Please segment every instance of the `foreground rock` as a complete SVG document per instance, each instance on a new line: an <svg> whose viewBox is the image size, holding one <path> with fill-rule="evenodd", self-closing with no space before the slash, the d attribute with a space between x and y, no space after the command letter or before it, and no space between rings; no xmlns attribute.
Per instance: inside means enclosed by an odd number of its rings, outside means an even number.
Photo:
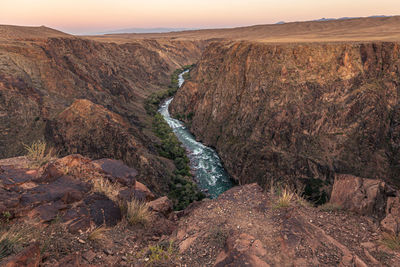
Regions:
<svg viewBox="0 0 400 267"><path fill-rule="evenodd" d="M121 219L121 211L114 199L110 199L96 188L96 183L108 183L114 186L104 190L116 190L108 194L118 196L123 190L134 190L137 196L141 195L155 197L147 187L136 181L137 171L128 167L121 162L109 159L100 160L104 164L99 164L100 161L92 161L88 158L77 155L71 155L60 159L55 160L38 170L32 170L21 168L17 168L12 165L3 165L10 161L0 161L1 172L0 177L0 211L9 213L11 217L43 223L49 223L59 218L68 228L72 232L85 231L95 226L115 226ZM125 201L132 201L133 196Z"/></svg>
<svg viewBox="0 0 400 267"><path fill-rule="evenodd" d="M5 260L2 266L7 267L39 267L41 260L40 244L38 243L34 243L24 250L18 254L14 256L12 256Z"/></svg>
<svg viewBox="0 0 400 267"><path fill-rule="evenodd" d="M395 192L389 189L382 180L366 179L349 175L336 175L330 199L330 203L337 205L345 209L356 212L362 215L366 215L373 216L377 218L381 218L385 215L386 203L389 194L393 194Z"/></svg>
<svg viewBox="0 0 400 267"><path fill-rule="evenodd" d="M179 263L191 266L378 266L382 265L391 266L397 266L400 262L400 255L382 246L379 240L381 233L373 219L344 211L324 212L316 208L299 205L294 199L289 208L276 208L273 196L266 194L257 184L251 184L234 188L224 193L216 200L202 202L192 206L186 216L181 218L176 232L173 237L181 253L182 259Z"/></svg>

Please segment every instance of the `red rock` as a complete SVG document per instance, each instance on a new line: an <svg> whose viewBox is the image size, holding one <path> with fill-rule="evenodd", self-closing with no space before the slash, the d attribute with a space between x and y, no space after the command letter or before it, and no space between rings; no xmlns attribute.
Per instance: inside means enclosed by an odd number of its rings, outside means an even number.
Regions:
<svg viewBox="0 0 400 267"><path fill-rule="evenodd" d="M135 181L134 178L139 173L134 169L129 167L119 160L109 159L99 159L101 160L96 160L91 163L103 171L111 176L116 179L116 181L125 185L130 185Z"/></svg>
<svg viewBox="0 0 400 267"><path fill-rule="evenodd" d="M41 176L36 179L35 182L38 182L47 183L55 181L55 180L64 175L64 173L53 163L48 163L44 168Z"/></svg>
<svg viewBox="0 0 400 267"><path fill-rule="evenodd" d="M400 197L389 197L387 201L386 212L386 216L381 222L381 228L385 231L396 235L399 233L400 229Z"/></svg>
<svg viewBox="0 0 400 267"><path fill-rule="evenodd" d="M38 267L41 260L40 248L40 244L38 243L33 243L27 248L21 252L14 256L12 256L8 259L6 259L2 266L7 267Z"/></svg>
<svg viewBox="0 0 400 267"><path fill-rule="evenodd" d="M376 217L381 217L385 214L386 198L386 183L380 180L366 179L350 175L337 174L335 178L330 200L330 203L338 205L345 209L353 211L363 215L368 215Z"/></svg>
<svg viewBox="0 0 400 267"><path fill-rule="evenodd" d="M214 266L217 267L228 266L233 267L240 266L263 267L268 267L271 266L259 257L265 256L266 252L261 241L259 240L255 240L255 237L245 233L242 233L238 238L228 237L225 248L218 256Z"/></svg>
<svg viewBox="0 0 400 267"><path fill-rule="evenodd" d="M148 207L152 210L163 214L165 215L169 214L172 210L173 209L173 205L171 201L167 198L169 197L164 196L153 201L147 203Z"/></svg>
<svg viewBox="0 0 400 267"><path fill-rule="evenodd" d="M154 194L143 184L137 181L136 180L134 187L134 189L138 191L142 191L146 196L146 200L148 201L150 200L154 200L155 198Z"/></svg>

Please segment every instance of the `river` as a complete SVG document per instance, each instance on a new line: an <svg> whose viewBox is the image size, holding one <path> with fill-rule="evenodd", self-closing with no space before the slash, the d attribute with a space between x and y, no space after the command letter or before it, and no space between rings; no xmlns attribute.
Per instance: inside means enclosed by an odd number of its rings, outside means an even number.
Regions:
<svg viewBox="0 0 400 267"><path fill-rule="evenodd" d="M228 174L222 165L220 159L215 150L206 146L201 143L196 141L194 137L184 125L182 122L171 117L168 108L173 98L169 98L163 103L158 111L159 111L172 129L176 136L187 150L190 161L190 166L194 173L195 180L201 190L207 192L211 198L215 198L233 186L233 184ZM181 87L184 82L183 76L188 70L179 75L179 87Z"/></svg>

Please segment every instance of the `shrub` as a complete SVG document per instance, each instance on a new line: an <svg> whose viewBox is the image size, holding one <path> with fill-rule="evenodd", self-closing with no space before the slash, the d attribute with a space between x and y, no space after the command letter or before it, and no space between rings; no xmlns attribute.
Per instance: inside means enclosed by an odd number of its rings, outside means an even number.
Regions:
<svg viewBox="0 0 400 267"><path fill-rule="evenodd" d="M321 211L332 212L341 210L342 208L341 206L337 204L331 203L327 202L329 203L326 203L320 206L319 208Z"/></svg>
<svg viewBox="0 0 400 267"><path fill-rule="evenodd" d="M93 191L104 195L108 197L108 198L116 203L118 203L119 186L115 183L113 183L108 180L103 178L101 178L93 180Z"/></svg>
<svg viewBox="0 0 400 267"><path fill-rule="evenodd" d="M383 233L383 238L381 241L382 244L386 246L390 249L396 251L400 251L400 235L389 234L387 233Z"/></svg>
<svg viewBox="0 0 400 267"><path fill-rule="evenodd" d="M147 264L149 266L158 266L161 264L166 263L171 260L172 257L174 253L173 244L171 240L167 246L155 245L157 246L149 246L148 249L148 256L149 260Z"/></svg>
<svg viewBox="0 0 400 267"><path fill-rule="evenodd" d="M0 261L11 254L16 253L20 250L31 241L31 239L35 237L38 233L37 229L25 224L14 224L9 227L0 231Z"/></svg>
<svg viewBox="0 0 400 267"><path fill-rule="evenodd" d="M56 153L55 152L54 148L50 147L51 148L47 148L47 145L45 141L40 140L34 142L29 146L25 144L23 144L27 152L26 156L32 163L32 167L39 167L45 164L53 158L54 158Z"/></svg>
<svg viewBox="0 0 400 267"><path fill-rule="evenodd" d="M140 224L143 226L147 225L151 218L151 213L146 204L147 203L141 202L135 199L130 202L127 203L126 217L129 224L131 225L135 225Z"/></svg>
<svg viewBox="0 0 400 267"><path fill-rule="evenodd" d="M109 230L106 227L102 226L94 229L88 236L88 238L89 240L97 242L105 239L105 233Z"/></svg>
<svg viewBox="0 0 400 267"><path fill-rule="evenodd" d="M284 208L289 207L291 203L295 198L296 194L288 189L286 187L280 194L280 195L275 204L275 208Z"/></svg>
<svg viewBox="0 0 400 267"><path fill-rule="evenodd" d="M224 247L224 246L229 235L229 232L219 226L217 227L215 227L211 228L210 233L208 237L211 243L220 248Z"/></svg>

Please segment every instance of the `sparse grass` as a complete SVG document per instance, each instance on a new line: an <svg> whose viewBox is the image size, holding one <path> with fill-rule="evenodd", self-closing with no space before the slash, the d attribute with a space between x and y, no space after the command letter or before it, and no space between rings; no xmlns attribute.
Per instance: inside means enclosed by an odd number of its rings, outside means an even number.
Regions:
<svg viewBox="0 0 400 267"><path fill-rule="evenodd" d="M96 192L103 194L116 203L118 203L119 186L115 183L113 183L106 179L102 178L98 179L93 180L93 191Z"/></svg>
<svg viewBox="0 0 400 267"><path fill-rule="evenodd" d="M29 145L23 144L27 152L26 157L32 162L31 167L39 167L45 164L51 160L52 159L56 157L56 153L53 147L48 148L48 147L45 141L41 140L33 142L29 147Z"/></svg>
<svg viewBox="0 0 400 267"><path fill-rule="evenodd" d="M9 227L0 231L0 260L1 260L10 255L19 251L33 239L38 233L37 229L33 227L26 224L14 224Z"/></svg>
<svg viewBox="0 0 400 267"><path fill-rule="evenodd" d="M148 207L145 202L141 202L135 199L130 202L127 203L126 218L129 224L131 225L135 225L139 224L143 226L147 225L151 218L151 213Z"/></svg>
<svg viewBox="0 0 400 267"><path fill-rule="evenodd" d="M390 249L396 251L400 251L400 234L398 235L391 234L385 233L383 233L383 237L381 241L381 243Z"/></svg>
<svg viewBox="0 0 400 267"><path fill-rule="evenodd" d="M7 223L9 222L12 216L10 212L8 211L6 211L1 214L1 219Z"/></svg>
<svg viewBox="0 0 400 267"><path fill-rule="evenodd" d="M210 233L208 237L211 243L215 245L220 248L224 247L227 239L229 235L228 231L227 231L221 227L213 227L212 229L211 227Z"/></svg>
<svg viewBox="0 0 400 267"><path fill-rule="evenodd" d="M339 205L334 203L328 203L330 202L326 203L320 206L319 208L321 211L332 212L339 211L343 208Z"/></svg>
<svg viewBox="0 0 400 267"><path fill-rule="evenodd" d="M105 239L106 238L105 233L109 231L108 230L105 226L101 226L96 228L88 235L88 240L96 242L98 242Z"/></svg>
<svg viewBox="0 0 400 267"><path fill-rule="evenodd" d="M163 245L149 246L148 249L148 259L149 259L146 265L149 266L158 266L171 260L174 253L173 242L169 241L168 245L162 246Z"/></svg>
<svg viewBox="0 0 400 267"><path fill-rule="evenodd" d="M297 203L302 206L305 207L312 207L312 203L311 203L302 197L297 194L296 195L296 203Z"/></svg>
<svg viewBox="0 0 400 267"><path fill-rule="evenodd" d="M289 207L293 200L294 202L296 195L296 194L288 189L286 187L280 194L274 206L274 208L278 209L279 208L284 208Z"/></svg>

